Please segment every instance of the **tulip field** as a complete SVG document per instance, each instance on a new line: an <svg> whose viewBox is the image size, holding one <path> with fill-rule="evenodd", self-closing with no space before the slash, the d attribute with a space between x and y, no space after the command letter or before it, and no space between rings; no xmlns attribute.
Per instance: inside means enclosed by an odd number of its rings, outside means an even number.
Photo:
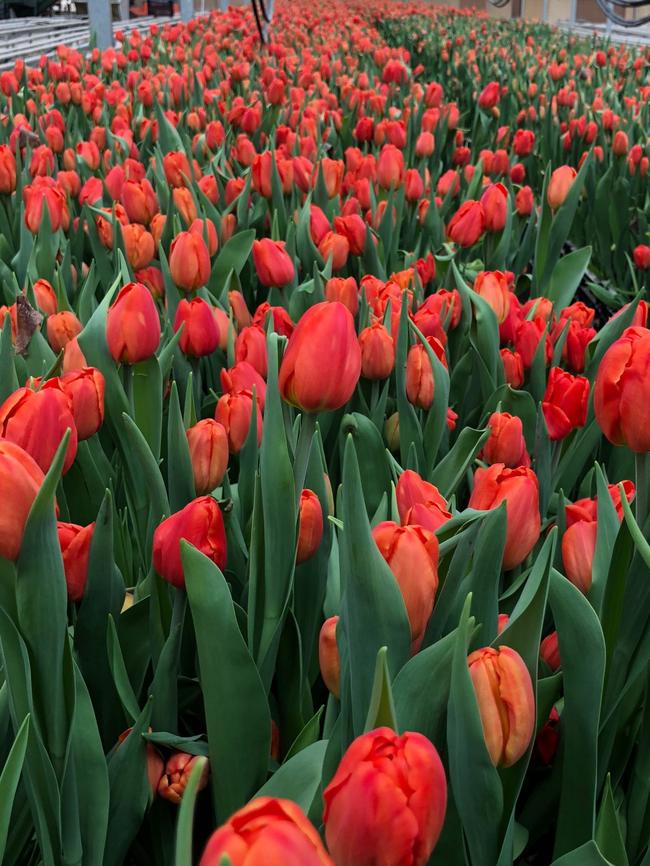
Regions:
<svg viewBox="0 0 650 866"><path fill-rule="evenodd" d="M31 68L20 61L0 73L0 864L19 866L650 866L650 49L583 39L538 23L412 2L283 2L262 45L252 10L242 7L116 34L116 48L83 54L63 45Z"/></svg>

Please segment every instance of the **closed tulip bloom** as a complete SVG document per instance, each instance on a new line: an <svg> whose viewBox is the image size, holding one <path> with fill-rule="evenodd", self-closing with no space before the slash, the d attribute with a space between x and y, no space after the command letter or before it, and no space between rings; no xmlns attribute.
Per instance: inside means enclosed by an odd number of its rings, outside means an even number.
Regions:
<svg viewBox="0 0 650 866"><path fill-rule="evenodd" d="M333 616L324 621L319 636L319 664L322 678L327 688L334 697L339 698L340 692L340 657L336 637L336 629L339 620L339 616Z"/></svg>
<svg viewBox="0 0 650 866"><path fill-rule="evenodd" d="M501 462L488 467L475 470L474 487L467 507L479 510L490 510L496 508L504 501L506 502L506 536L502 567L506 570L510 570L523 562L531 551L539 537L541 529L541 520L539 508L539 487L537 477L532 469L524 467L508 469Z"/></svg>
<svg viewBox="0 0 650 866"><path fill-rule="evenodd" d="M247 390L241 390L222 395L218 401L215 413L215 419L223 425L227 433L230 452L234 454L238 454L245 442L248 435L252 419L253 397L252 392ZM256 403L256 425L258 446L261 442L263 425L262 415L259 403Z"/></svg>
<svg viewBox="0 0 650 866"><path fill-rule="evenodd" d="M232 866L335 866L325 849L318 833L297 804L292 801L273 797L257 797L232 815L227 822L211 835L198 866L222 866L226 856Z"/></svg>
<svg viewBox="0 0 650 866"><path fill-rule="evenodd" d="M517 214L521 217L526 217L531 215L534 205L534 195L530 186L525 186L517 191L515 198L515 207Z"/></svg>
<svg viewBox="0 0 650 866"><path fill-rule="evenodd" d="M323 796L325 805L323 819L327 844L338 866L425 866L440 836L446 813L447 787L443 765L433 744L420 733L406 732L400 736L384 726L361 735L349 746Z"/></svg>
<svg viewBox="0 0 650 866"><path fill-rule="evenodd" d="M79 346L77 338L75 338L65 345L63 356L63 362L62 369L64 373L72 372L81 370L87 366L87 362L85 357Z"/></svg>
<svg viewBox="0 0 650 866"><path fill-rule="evenodd" d="M506 277L504 273L500 271L482 271L476 275L474 286L474 291L478 294L487 302L494 312L499 324L503 323L508 315L510 308L510 294Z"/></svg>
<svg viewBox="0 0 650 866"><path fill-rule="evenodd" d="M44 479L44 473L30 454L17 444L6 439L0 439L0 502L11 503L11 507L5 507L0 514L0 556L9 560L16 560L20 552L26 523L31 507Z"/></svg>
<svg viewBox="0 0 650 866"><path fill-rule="evenodd" d="M494 766L510 767L518 761L527 751L535 730L535 701L530 674L521 656L507 645L496 648L486 647L471 653L468 659L469 670L476 696L486 745Z"/></svg>
<svg viewBox="0 0 650 866"><path fill-rule="evenodd" d="M633 251L633 259L636 267L641 270L646 270L650 268L650 246L641 244L636 246Z"/></svg>
<svg viewBox="0 0 650 866"><path fill-rule="evenodd" d="M421 132L416 140L415 147L415 154L417 158L429 157L433 154L435 147L435 139L432 133L428 131Z"/></svg>
<svg viewBox="0 0 650 866"><path fill-rule="evenodd" d="M269 238L253 241L253 259L256 272L260 283L266 287L283 287L291 283L295 277L295 269L294 262L286 251L284 241L274 241Z"/></svg>
<svg viewBox="0 0 650 866"><path fill-rule="evenodd" d="M330 231L324 237L318 246L319 253L326 262L332 257L332 269L336 271L340 270L346 265L350 250L349 243L346 236Z"/></svg>
<svg viewBox="0 0 650 866"><path fill-rule="evenodd" d="M190 300L182 299L178 305L174 321L174 333L183 327L179 342L180 349L186 355L192 357L201 357L211 354L219 345L219 331L212 309L208 303L198 296Z"/></svg>
<svg viewBox="0 0 650 866"><path fill-rule="evenodd" d="M650 452L650 329L632 327L625 330L620 338L613 343L603 357L597 370L594 388L594 409L597 422L607 439L615 445L625 445L636 453Z"/></svg>
<svg viewBox="0 0 650 866"><path fill-rule="evenodd" d="M386 190L395 189L402 185L405 176L404 157L402 151L392 144L385 144L381 149L377 163L377 181L380 187Z"/></svg>
<svg viewBox="0 0 650 866"><path fill-rule="evenodd" d="M484 87L479 96L479 106L484 109L491 109L495 107L500 100L501 94L501 87L497 81L490 82Z"/></svg>
<svg viewBox="0 0 650 866"><path fill-rule="evenodd" d="M372 531L373 537L382 556L388 564L396 579L403 597L411 629L411 651L416 653L422 642L432 610L438 586L438 560L439 550L437 538L432 532L420 526L413 525L401 526L388 520L377 525Z"/></svg>
<svg viewBox="0 0 650 866"><path fill-rule="evenodd" d="M191 234L196 234L206 242L210 257L214 256L218 250L219 242L216 228L214 222L210 219L195 218L190 224L189 230Z"/></svg>
<svg viewBox="0 0 650 866"><path fill-rule="evenodd" d="M554 210L558 209L564 202L575 180L577 174L575 169L569 166L563 165L554 170L550 178L547 189L547 201L550 207Z"/></svg>
<svg viewBox="0 0 650 866"><path fill-rule="evenodd" d="M109 309L107 316L106 335L109 352L115 361L130 364L134 364L149 358L155 353L159 346L161 334L160 321L154 300L147 287L140 283L127 283L120 291L115 301Z"/></svg>
<svg viewBox="0 0 650 866"><path fill-rule="evenodd" d="M127 180L122 188L120 199L130 221L148 225L154 216L159 210L159 203L155 192L150 182L146 178L139 181Z"/></svg>
<svg viewBox="0 0 650 866"><path fill-rule="evenodd" d="M80 370L66 373L57 378L46 381L43 385L43 389L53 388L60 388L69 399L79 442L85 440L96 433L102 425L104 418L104 408L105 380L103 374L97 369L93 367L86 367Z"/></svg>
<svg viewBox="0 0 650 866"><path fill-rule="evenodd" d="M347 239L349 246L349 251L354 255L360 255L364 252L365 246L367 229L364 220L357 214L353 214L346 216L338 216L334 218L334 228L336 233L343 236Z"/></svg>
<svg viewBox="0 0 650 866"><path fill-rule="evenodd" d="M628 149L628 136L624 131L618 130L614 136L612 144L612 150L614 155L618 157L626 156Z"/></svg>
<svg viewBox="0 0 650 866"><path fill-rule="evenodd" d="M184 225L189 227L194 220L198 217L197 209L194 198L191 191L187 188L183 187L177 187L172 190L172 196L173 202L179 214Z"/></svg>
<svg viewBox="0 0 650 866"><path fill-rule="evenodd" d="M11 149L8 145L4 144L0 146L0 194L5 195L10 195L16 190L16 162L15 157Z"/></svg>
<svg viewBox="0 0 650 866"><path fill-rule="evenodd" d="M81 333L83 327L81 323L74 313L67 310L48 316L46 327L47 331L48 341L54 352L58 353L64 349L67 344Z"/></svg>
<svg viewBox="0 0 650 866"><path fill-rule="evenodd" d="M209 252L203 237L196 232L186 231L178 234L171 243L169 262L169 266L172 278L178 287L187 292L192 292L207 284L210 277L211 267Z"/></svg>
<svg viewBox="0 0 650 866"><path fill-rule="evenodd" d="M471 247L478 241L485 231L485 214L482 206L479 201L469 200L461 205L452 218L447 227L447 236L455 243L462 247Z"/></svg>
<svg viewBox="0 0 650 866"><path fill-rule="evenodd" d="M421 199L424 193L424 182L420 173L417 169L410 168L406 170L404 186L406 202L416 202Z"/></svg>
<svg viewBox="0 0 650 866"><path fill-rule="evenodd" d="M186 787L193 769L200 757L181 752L175 752L167 761L162 776L158 782L157 791L160 796L177 805L181 802ZM203 790L207 785L209 774L209 764L206 763L199 779L197 791Z"/></svg>
<svg viewBox="0 0 650 866"><path fill-rule="evenodd" d="M200 496L209 493L220 485L225 475L228 465L229 451L227 433L222 424L212 419L203 419L186 431L196 493Z"/></svg>
<svg viewBox="0 0 650 866"><path fill-rule="evenodd" d="M77 432L68 396L59 388L51 388L34 391L28 388L20 388L13 392L0 407L0 436L18 445L30 454L44 472L48 471L63 437L69 428L70 434L63 469L64 473L68 471L75 458L77 450Z"/></svg>
<svg viewBox="0 0 650 866"><path fill-rule="evenodd" d="M58 303L55 291L50 282L44 279L37 279L33 285L33 289L36 302L39 309L44 315L49 316L55 314L58 310Z"/></svg>
<svg viewBox="0 0 650 866"><path fill-rule="evenodd" d="M308 489L302 489L299 504L299 525L296 560L299 564L311 558L317 551L321 543L323 532L323 512L319 498L314 492Z"/></svg>
<svg viewBox="0 0 650 866"><path fill-rule="evenodd" d="M238 291L232 291L228 293L228 302L238 331L252 324L252 317L242 293Z"/></svg>
<svg viewBox="0 0 650 866"><path fill-rule="evenodd" d="M381 321L377 320L361 332L358 339L361 350L361 375L365 378L371 380L383 380L389 377L395 365L395 349L393 339Z"/></svg>
<svg viewBox="0 0 650 866"><path fill-rule="evenodd" d="M62 555L66 581L68 597L71 602L79 602L83 597L87 581L90 549L95 523L84 527L70 523L58 522L57 527L58 537Z"/></svg>
<svg viewBox="0 0 650 866"><path fill-rule="evenodd" d="M237 362L247 362L253 366L261 376L265 379L268 371L268 359L266 338L266 334L263 328L259 325L252 325L242 329L237 338L235 344L235 358Z"/></svg>
<svg viewBox="0 0 650 866"><path fill-rule="evenodd" d="M361 372L361 353L352 315L344 305L338 302L322 302L309 308L299 321L289 341L282 360L279 375L279 390L285 401L305 411L311 412L336 410L346 404L354 392ZM322 376L325 369L329 375Z"/></svg>
<svg viewBox="0 0 650 866"><path fill-rule="evenodd" d="M574 376L558 367L553 367L550 372L547 387L543 398L542 407L548 431L549 438L553 441L563 439L573 430L585 425L589 395L589 380L582 376Z"/></svg>
<svg viewBox="0 0 650 866"><path fill-rule="evenodd" d="M505 186L501 183L497 183L489 186L485 191L481 197L480 202L484 209L486 230L493 233L502 231L505 226L507 215L508 192Z"/></svg>
<svg viewBox="0 0 650 866"><path fill-rule="evenodd" d="M396 487L396 496L401 525L418 524L433 533L452 517L444 498L436 486L424 480L414 470L405 470L399 477Z"/></svg>
<svg viewBox="0 0 650 866"><path fill-rule="evenodd" d="M124 245L128 261L133 270L138 270L147 267L155 256L155 246L153 236L141 225L136 223L121 226Z"/></svg>
<svg viewBox="0 0 650 866"><path fill-rule="evenodd" d="M179 588L184 588L185 582L181 554L181 541L185 540L214 562L223 571L227 562L226 537L223 519L218 503L211 496L203 496L192 501L181 510L171 515L156 527L153 538L153 563L157 573L166 581Z"/></svg>
<svg viewBox="0 0 650 866"><path fill-rule="evenodd" d="M482 450L482 457L488 464L501 463L509 468L526 467L530 466L530 459L523 434L523 426L520 418L504 412L495 412L490 417L487 424L490 429L490 435Z"/></svg>
<svg viewBox="0 0 650 866"><path fill-rule="evenodd" d="M359 308L359 289L356 281L354 277L333 277L328 279L325 285L325 299L330 302L335 301L339 301L345 305L353 316L356 316Z"/></svg>
<svg viewBox="0 0 650 866"><path fill-rule="evenodd" d="M69 209L65 193L51 177L35 177L31 185L23 187L23 197L25 205L25 224L30 231L35 234L40 230L44 209L47 208L51 230L57 232L59 228L68 229L70 218Z"/></svg>
<svg viewBox="0 0 650 866"><path fill-rule="evenodd" d="M592 584L592 571L597 535L597 520L579 520L571 525L565 532L562 538L561 550L565 573L570 581L583 593L588 593Z"/></svg>
<svg viewBox="0 0 650 866"><path fill-rule="evenodd" d="M251 392L255 389L257 400L260 406L261 411L264 411L266 392L266 383L257 370L248 361L239 361L231 368L221 370L220 375L221 386L224 393L229 393L234 391L247 390Z"/></svg>
<svg viewBox="0 0 650 866"><path fill-rule="evenodd" d="M410 348L407 356L406 377L406 391L409 402L418 407L427 410L431 407L434 397L434 380L432 364L425 346L420 341ZM427 342L443 365L447 368L447 363L444 348L440 342L434 337L426 337Z"/></svg>
<svg viewBox="0 0 650 866"><path fill-rule="evenodd" d="M559 650L559 643L557 631L553 631L542 640L540 646L540 656L554 673L561 665L561 660Z"/></svg>
<svg viewBox="0 0 650 866"><path fill-rule="evenodd" d="M524 380L524 366L522 357L518 352L508 349L501 349L500 354L504 369L504 374L506 382L514 389L520 388Z"/></svg>
<svg viewBox="0 0 650 866"><path fill-rule="evenodd" d="M328 158L323 158L320 163L326 190L329 198L331 199L337 196L340 191L345 167L343 161L339 160L335 160Z"/></svg>

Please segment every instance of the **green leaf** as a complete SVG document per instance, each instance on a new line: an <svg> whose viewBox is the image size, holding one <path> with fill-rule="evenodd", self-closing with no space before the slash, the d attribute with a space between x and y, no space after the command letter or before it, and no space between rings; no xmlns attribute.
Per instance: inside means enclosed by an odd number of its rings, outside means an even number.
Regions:
<svg viewBox="0 0 650 866"><path fill-rule="evenodd" d="M591 840L579 847L553 861L552 866L616 866L602 855L595 841Z"/></svg>
<svg viewBox="0 0 650 866"><path fill-rule="evenodd" d="M167 476L170 507L174 513L180 510L196 497L194 479L187 435L180 409L177 384L173 381L171 387L169 402L167 436Z"/></svg>
<svg viewBox="0 0 650 866"><path fill-rule="evenodd" d="M376 662L373 687L370 698L370 703L364 731L370 731L380 727L388 727L398 732L396 715L387 660L387 647L382 647L378 652Z"/></svg>
<svg viewBox="0 0 650 866"><path fill-rule="evenodd" d="M221 822L246 803L265 777L270 748L271 718L263 685L240 630L227 584L217 565L186 542L182 542L182 556L187 592L195 628L200 672L199 676L204 700L210 758L212 784L217 820Z"/></svg>
<svg viewBox="0 0 650 866"><path fill-rule="evenodd" d="M564 761L555 845L555 854L559 856L593 838L597 788L598 733L605 665L605 644L600 624L592 607L580 592L563 576L553 571L550 586L550 602L558 634L564 681L565 704L562 715L563 727L564 752L571 759Z"/></svg>
<svg viewBox="0 0 650 866"><path fill-rule="evenodd" d="M594 840L605 857L616 866L628 866L628 859L620 823L614 801L610 776L608 775L606 781L600 809L598 816Z"/></svg>
<svg viewBox="0 0 650 866"><path fill-rule="evenodd" d="M194 813L199 784L208 759L200 756L193 767L180 804L176 830L176 841L174 866L192 866L193 860L193 831Z"/></svg>
<svg viewBox="0 0 650 866"><path fill-rule="evenodd" d="M160 458L160 452L162 421L162 392L163 388L161 367L155 355L150 358L131 367L134 419L156 460Z"/></svg>
<svg viewBox="0 0 650 866"><path fill-rule="evenodd" d="M222 248L217 257L213 269L213 274L219 283L223 283L231 269L239 276L250 255L255 237L255 230L246 230L233 235Z"/></svg>
<svg viewBox="0 0 650 866"><path fill-rule="evenodd" d="M324 760L328 742L323 739L303 749L283 764L257 792L254 797L266 796L277 797L289 799L296 803L307 813L311 806L321 784Z"/></svg>
<svg viewBox="0 0 650 866"><path fill-rule="evenodd" d="M425 463L421 428L415 409L408 399L406 392L406 370L408 350L409 318L407 293L403 293L402 307L400 316L395 368L397 407L399 415L399 431L401 463L403 467L423 471ZM414 449L417 465L409 465L409 452Z"/></svg>
<svg viewBox="0 0 650 866"><path fill-rule="evenodd" d="M575 293L581 282L589 264L592 250L590 246L575 250L559 259L552 272L549 284L544 296L552 300L556 313L572 303Z"/></svg>
<svg viewBox="0 0 650 866"><path fill-rule="evenodd" d="M476 456L490 435L489 429L476 429L469 427L464 427L461 431L456 441L450 450L434 469L431 475L431 482L439 489L443 496L447 499L451 496L464 478L467 471Z"/></svg>
<svg viewBox="0 0 650 866"><path fill-rule="evenodd" d="M11 819L14 800L22 772L26 752L29 733L30 716L26 715L17 733L10 751L6 759L0 778L0 862L3 862L4 853Z"/></svg>
<svg viewBox="0 0 650 866"><path fill-rule="evenodd" d="M128 675L117 632L112 615L108 617L107 648L109 664L117 692L124 709L133 722L140 716L140 708Z"/></svg>
<svg viewBox="0 0 650 866"><path fill-rule="evenodd" d="M351 690L353 731L358 734L364 730L373 689L375 665L378 651L386 646L389 669L397 673L408 657L410 645L410 628L402 595L394 575L380 553L372 536L363 498L357 459L352 437L348 436L344 453L342 502L344 528L341 538L343 593L340 621L337 630L344 629L349 648L349 670L343 668L342 676L349 679Z"/></svg>

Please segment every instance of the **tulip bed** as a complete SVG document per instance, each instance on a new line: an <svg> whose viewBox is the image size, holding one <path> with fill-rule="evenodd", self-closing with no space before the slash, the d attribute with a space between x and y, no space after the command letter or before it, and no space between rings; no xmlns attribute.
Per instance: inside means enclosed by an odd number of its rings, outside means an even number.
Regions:
<svg viewBox="0 0 650 866"><path fill-rule="evenodd" d="M252 13L242 8L118 37L117 49L85 56L65 47L33 69L20 62L0 77L0 859L6 866L439 866L650 866L650 332L647 328L649 50L580 40L538 24L416 4L335 3L280 3L268 47L260 45Z"/></svg>

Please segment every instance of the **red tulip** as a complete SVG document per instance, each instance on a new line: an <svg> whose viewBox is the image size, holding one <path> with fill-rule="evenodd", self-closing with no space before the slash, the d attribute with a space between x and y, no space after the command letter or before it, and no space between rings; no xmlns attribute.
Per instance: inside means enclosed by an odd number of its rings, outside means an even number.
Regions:
<svg viewBox="0 0 650 866"><path fill-rule="evenodd" d="M510 307L510 294L506 277L504 273L500 271L482 271L476 275L474 286L474 291L478 294L487 302L494 312L499 324L504 322L508 314Z"/></svg>
<svg viewBox="0 0 650 866"><path fill-rule="evenodd" d="M597 537L597 520L579 520L568 527L563 536L561 546L564 568L568 578L581 592L586 593L590 590L592 583L592 569Z"/></svg>
<svg viewBox="0 0 650 866"><path fill-rule="evenodd" d="M641 244L636 246L633 251L633 258L635 266L639 269L644 270L650 268L650 246Z"/></svg>
<svg viewBox="0 0 650 866"><path fill-rule="evenodd" d="M319 498L314 492L305 488L301 493L299 504L299 526L296 561L299 564L311 558L317 551L321 543L323 532L323 513Z"/></svg>
<svg viewBox="0 0 650 866"><path fill-rule="evenodd" d="M141 225L136 223L121 226L124 245L128 262L133 270L138 270L147 267L155 256L155 246L153 236Z"/></svg>
<svg viewBox="0 0 650 866"><path fill-rule="evenodd" d="M191 357L202 357L210 354L219 346L219 331L212 309L208 303L198 296L190 300L182 299L178 305L174 321L174 333L184 326L180 337L179 345L182 352Z"/></svg>
<svg viewBox="0 0 650 866"><path fill-rule="evenodd" d="M589 380L582 376L574 376L558 367L553 367L550 372L547 386L542 403L542 407L550 439L554 441L564 438L574 429L585 425L589 395Z"/></svg>
<svg viewBox="0 0 650 866"><path fill-rule="evenodd" d="M198 866L222 866L226 856L232 866L335 866L325 850L318 833L299 807L293 801L270 797L257 797L232 815L227 822L211 835Z"/></svg>
<svg viewBox="0 0 650 866"><path fill-rule="evenodd" d="M554 210L558 209L564 202L575 180L577 174L575 169L567 165L563 165L554 170L550 178L547 189L547 201L550 207Z"/></svg>
<svg viewBox="0 0 650 866"><path fill-rule="evenodd" d="M522 358L518 352L507 349L501 349L500 353L504 368L504 373L506 381L512 388L520 388L524 380L524 367Z"/></svg>
<svg viewBox="0 0 650 866"><path fill-rule="evenodd" d="M200 496L209 493L220 485L225 475L228 465L229 454L227 433L222 424L212 419L203 419L186 431L196 493Z"/></svg>
<svg viewBox="0 0 650 866"><path fill-rule="evenodd" d="M253 259L258 278L261 284L266 287L284 287L293 281L295 277L295 267L293 261L285 249L285 243L281 241L274 241L268 238L264 238L253 242Z"/></svg>
<svg viewBox="0 0 650 866"><path fill-rule="evenodd" d="M362 255L365 249L366 235L366 225L363 219L357 214L353 214L346 216L338 216L334 218L334 228L336 233L343 236L347 239L349 246L349 251L354 255Z"/></svg>
<svg viewBox="0 0 650 866"><path fill-rule="evenodd" d="M57 528L59 541L63 560L68 596L71 602L79 602L83 597L87 581L91 540L95 525L94 523L84 527L69 523L57 522Z"/></svg>
<svg viewBox="0 0 650 866"><path fill-rule="evenodd" d="M325 285L325 299L330 302L335 301L343 303L348 309L353 316L356 316L359 306L359 289L356 281L354 277L333 277L328 279Z"/></svg>
<svg viewBox="0 0 650 866"><path fill-rule="evenodd" d="M427 410L432 406L434 397L434 380L432 364L427 350L423 344L419 342L410 348L407 356L406 377L406 391L409 402L418 407ZM447 363L444 348L440 342L434 337L427 337L426 341L443 365L447 368Z"/></svg>
<svg viewBox="0 0 650 866"><path fill-rule="evenodd" d="M118 296L108 311L107 317L106 336L109 352L115 361L134 364L149 358L155 353L159 345L161 333L160 322L155 303L148 289L141 283L129 283L120 289Z"/></svg>
<svg viewBox="0 0 650 866"><path fill-rule="evenodd" d="M508 192L505 186L501 183L497 183L489 186L485 191L481 197L480 202L483 207L485 218L485 227L488 232L497 232L502 231L506 224L507 212Z"/></svg>
<svg viewBox="0 0 650 866"><path fill-rule="evenodd" d="M39 279L34 282L33 289L36 302L39 309L45 316L50 316L58 312L58 302L56 294L51 284L46 279Z"/></svg>
<svg viewBox="0 0 650 866"><path fill-rule="evenodd" d="M33 391L29 388L20 388L13 392L0 407L0 436L18 445L31 455L44 472L48 471L66 430L71 430L63 468L64 473L68 471L75 458L77 450L77 432L71 408L70 400L61 388L50 387L39 391Z"/></svg>
<svg viewBox="0 0 650 866"><path fill-rule="evenodd" d="M351 314L345 306L338 302L323 302L310 307L297 324L283 356L279 374L279 389L284 400L308 412L335 410L346 404L353 394L361 371L361 353ZM322 375L325 369L329 372L326 378Z"/></svg>
<svg viewBox="0 0 650 866"><path fill-rule="evenodd" d="M480 202L469 200L461 205L452 218L447 228L447 233L450 239L462 247L471 247L478 241L485 231L485 213Z"/></svg>
<svg viewBox="0 0 650 866"><path fill-rule="evenodd" d="M186 231L179 233L172 242L170 249L169 266L172 278L177 286L184 291L191 292L207 284L210 277L211 267L209 251L202 236L196 232Z"/></svg>
<svg viewBox="0 0 650 866"><path fill-rule="evenodd" d="M237 362L248 362L265 380L268 370L268 363L266 337L266 332L261 326L256 324L243 328L240 332L235 343L235 358Z"/></svg>
<svg viewBox="0 0 650 866"><path fill-rule="evenodd" d="M468 664L477 699L486 745L492 762L495 766L509 767L516 763L527 751L535 730L535 701L530 674L521 656L507 645L496 648L486 647L469 654Z"/></svg>
<svg viewBox="0 0 650 866"><path fill-rule="evenodd" d="M407 732L400 736L386 727L373 730L360 736L349 746L323 796L325 805L323 817L326 840L337 866L425 866L440 836L446 813L447 787L443 765L433 744L420 733Z"/></svg>
<svg viewBox="0 0 650 866"><path fill-rule="evenodd" d="M64 392L69 399L79 442L85 440L96 433L102 425L104 418L104 404L105 382L103 374L97 369L93 367L85 367L80 370L66 373L57 378L46 381L43 385L43 389L58 388Z"/></svg>
<svg viewBox="0 0 650 866"><path fill-rule="evenodd" d="M480 468L476 470L474 478L474 487L467 507L482 510L491 510L506 501L506 537L503 558L503 570L510 570L523 562L531 551L539 537L541 529L541 520L539 508L539 487L537 477L531 468L521 467L508 470L502 463L497 463L486 469Z"/></svg>
<svg viewBox="0 0 650 866"><path fill-rule="evenodd" d="M417 652L422 641L432 610L438 586L438 542L436 536L429 530L417 525L400 526L390 520L377 525L373 530L373 537L382 556L391 568L402 594L411 628L411 647L413 652Z"/></svg>
<svg viewBox="0 0 650 866"><path fill-rule="evenodd" d="M158 794L176 805L180 804L186 787L193 769L199 758L183 752L174 752L167 762L157 787ZM203 790L207 785L209 774L209 765L206 763L199 779L197 791Z"/></svg>
<svg viewBox="0 0 650 866"><path fill-rule="evenodd" d="M508 413L496 412L489 417L488 424L490 435L482 450L482 457L488 464L501 463L510 468L525 467L530 466L530 459L523 434L523 427L521 419Z"/></svg>
<svg viewBox="0 0 650 866"><path fill-rule="evenodd" d="M364 378L372 380L383 380L389 377L395 365L395 349L393 339L380 320L375 320L372 325L364 329L358 337L361 350L361 374Z"/></svg>
<svg viewBox="0 0 650 866"><path fill-rule="evenodd" d="M399 477L396 488L396 496L399 515L402 525L414 524L419 525L432 532L436 530L452 517L448 509L447 503L435 485L425 481L415 472L411 470L405 470Z"/></svg>
<svg viewBox="0 0 650 866"><path fill-rule="evenodd" d="M266 392L266 383L260 374L251 364L246 361L240 361L229 369L222 369L220 373L220 379L223 392L228 393L235 391L247 390L251 392L255 389L256 397L262 412L264 411Z"/></svg>
<svg viewBox="0 0 650 866"><path fill-rule="evenodd" d="M20 552L26 523L31 507L44 479L43 471L29 453L13 442L6 439L0 439L0 500L5 503L11 503L11 507L4 507L0 514L0 556L9 560L16 560Z"/></svg>
<svg viewBox="0 0 650 866"><path fill-rule="evenodd" d="M336 638L336 629L339 620L339 616L333 616L324 621L319 636L319 664L322 678L329 691L338 699L340 693L340 658Z"/></svg>
<svg viewBox="0 0 650 866"><path fill-rule="evenodd" d="M404 178L404 157L402 151L392 144L385 144L381 149L377 163L377 181L380 187L387 190L397 188L402 185Z"/></svg>
<svg viewBox="0 0 650 866"><path fill-rule="evenodd" d="M253 402L252 392L245 390L223 394L218 401L215 413L215 419L223 425L227 433L230 452L237 455L246 441L252 420ZM261 442L263 422L259 402L256 406L256 425L258 446Z"/></svg>
<svg viewBox="0 0 650 866"><path fill-rule="evenodd" d="M546 663L552 671L556 671L561 665L561 660L559 652L559 646L558 633L555 631L545 637L540 644L540 656Z"/></svg>
<svg viewBox="0 0 650 866"><path fill-rule="evenodd" d="M203 496L192 501L180 511L173 514L156 527L153 538L153 563L157 573L168 582L177 587L184 588L185 582L181 554L181 541L186 540L215 563L223 571L226 564L226 535L221 511L217 502L211 496Z"/></svg>

